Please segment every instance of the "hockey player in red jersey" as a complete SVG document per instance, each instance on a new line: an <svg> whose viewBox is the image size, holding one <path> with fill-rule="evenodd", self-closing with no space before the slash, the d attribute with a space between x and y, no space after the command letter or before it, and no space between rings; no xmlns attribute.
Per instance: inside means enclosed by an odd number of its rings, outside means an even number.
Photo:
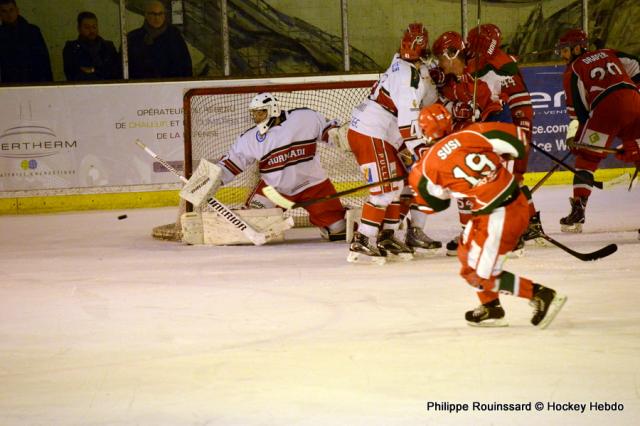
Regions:
<svg viewBox="0 0 640 426"><path fill-rule="evenodd" d="M571 212L560 220L561 228L563 232L581 232L585 219L585 210L592 186L586 183L593 181L595 172L600 162L607 154L597 148L610 148L616 136L622 140L622 150L616 156L623 161L640 165L640 94L637 87L640 82L640 63L638 58L612 49L589 50L587 34L579 29L570 29L561 36L556 46L558 53L567 64L563 79L563 85L566 96L567 112L570 118L580 123L574 141L583 145L589 145L594 148L572 148L573 152L576 156L575 167L582 178L574 177L573 186L573 197L570 198Z"/></svg>
<svg viewBox="0 0 640 426"><path fill-rule="evenodd" d="M429 53L428 32L421 23L413 23L405 30L400 46L389 67L373 87L367 99L353 110L351 122L347 134L348 144L361 168L367 183L372 183L407 174L399 152L405 149L418 157L423 141L412 132L412 127L417 121L420 108L437 101L437 90L429 74L429 69L422 59ZM384 263L387 252L405 259L412 259L414 249L396 237L401 219L400 196L404 185L401 180L371 188L369 197L362 210L361 220L350 246L348 261L355 262L363 254L377 263ZM422 231L421 227L407 232Z"/></svg>
<svg viewBox="0 0 640 426"><path fill-rule="evenodd" d="M499 298L500 293L518 296L529 300L534 309L531 323L542 328L547 327L566 301L566 297L551 289L502 269L506 254L515 247L529 220L528 203L515 177L503 164L505 157L521 158L526 153L524 130L512 124L502 123L475 123L458 132L451 133L451 114L439 103L421 109L419 124L426 142L433 144L411 171L409 181L427 212L437 212L448 208L451 198L467 197L471 201L472 219L465 227L458 252L458 256L462 266L460 274L470 285L476 288L481 304L474 310L466 312L465 318L471 326L506 326L505 313Z"/></svg>
<svg viewBox="0 0 640 426"><path fill-rule="evenodd" d="M501 31L495 24L482 24L470 30L467 36L466 51L469 70L473 77L486 82L493 92L497 91L504 105L503 113L489 118L487 121L496 121L511 122L523 129L528 143L532 143L532 123L534 114L530 94L514 57L504 52L501 48ZM524 174L527 170L529 148L524 156L514 161L513 171L529 203L530 223L523 236L524 240L536 239L542 231L542 227L539 213L535 209L529 188L523 182Z"/></svg>
<svg viewBox="0 0 640 426"><path fill-rule="evenodd" d="M475 81L469 72L465 50L465 44L461 35L457 32L449 31L440 35L433 44L432 53L436 56L439 66L445 75L439 88L440 100L452 114L453 124L453 130L459 130L476 121L492 121L492 117L498 116L502 110L502 102L500 98L500 86L496 84L492 91L485 80L479 79ZM457 200L460 224L464 227L471 218L470 204L463 198ZM456 257L459 237L457 237L447 243L447 255ZM475 106L474 103L474 91L475 93Z"/></svg>

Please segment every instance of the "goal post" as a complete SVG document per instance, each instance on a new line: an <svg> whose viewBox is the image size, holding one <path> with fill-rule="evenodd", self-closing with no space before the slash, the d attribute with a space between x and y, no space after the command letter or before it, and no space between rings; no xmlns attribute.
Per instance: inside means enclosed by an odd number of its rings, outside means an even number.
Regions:
<svg viewBox="0 0 640 426"><path fill-rule="evenodd" d="M352 110L366 98L377 78L377 73L358 76L333 76L310 78L289 78L261 80L256 84L237 82L217 87L194 88L186 91L183 98L184 120L184 173L188 178L203 157L214 162L226 154L239 135L254 126L248 108L251 99L260 92L271 92L278 98L282 109L287 110L304 107L319 111L328 119L337 119L342 123L350 121ZM362 184L362 176L357 163L351 153L345 153L336 147L319 142L317 148L322 165L339 192ZM259 181L258 165L254 164L217 192L215 197L232 209L242 208ZM286 214L293 217L297 227L311 226L306 211L297 209ZM360 207L368 194L364 191L342 199L346 207Z"/></svg>

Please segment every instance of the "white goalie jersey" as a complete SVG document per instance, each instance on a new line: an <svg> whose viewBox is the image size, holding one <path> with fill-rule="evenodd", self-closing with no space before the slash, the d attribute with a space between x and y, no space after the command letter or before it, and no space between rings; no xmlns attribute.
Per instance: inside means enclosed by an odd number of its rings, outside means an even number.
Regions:
<svg viewBox="0 0 640 426"><path fill-rule="evenodd" d="M317 152L317 142L322 140L323 132L335 122L328 122L323 115L311 109L301 108L284 112L284 119L281 123L270 128L266 134L260 134L257 127L253 127L240 135L227 154L221 158L218 164L222 169L222 182L225 184L231 181L249 166L256 162L262 179L283 194L288 195L294 195L327 179L327 175L321 165Z"/></svg>
<svg viewBox="0 0 640 426"><path fill-rule="evenodd" d="M382 139L392 144L398 149L403 142L413 138L411 128L413 123L417 121L421 108L436 102L438 98L437 89L429 74L427 65L421 61L415 65L400 58L396 53L389 67L374 86L371 93L367 99L353 110L350 126L351 129L365 135Z"/></svg>

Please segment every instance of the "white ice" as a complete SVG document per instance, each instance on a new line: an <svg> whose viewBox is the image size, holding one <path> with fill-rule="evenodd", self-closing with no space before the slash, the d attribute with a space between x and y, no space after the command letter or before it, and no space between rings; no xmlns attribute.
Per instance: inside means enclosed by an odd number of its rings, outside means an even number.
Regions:
<svg viewBox="0 0 640 426"><path fill-rule="evenodd" d="M546 331L529 325L531 310L526 300L502 295L510 326L502 329L480 329L466 326L463 313L479 304L473 290L458 275L458 260L440 255L382 266L346 264L346 244L321 242L315 230L290 230L286 243L268 246L218 247L190 246L152 240L149 229L175 219L174 208L2 217L0 256L0 425L400 425L637 424L640 414L640 246L636 232L640 224L640 191L627 192L624 186L592 194L583 235L562 234L557 220L568 212L570 187L544 187L534 195L548 234L579 251L592 251L615 241L619 252L597 262L583 262L554 247L529 247L524 258L509 260L504 268L565 293L569 301ZM428 232L444 242L457 233L457 214L453 209L428 220ZM473 401L485 404L543 402L542 412L472 411ZM427 407L428 402L469 404L469 412L452 413ZM586 404L586 412L550 410L547 403ZM623 405L623 411L593 411L591 402Z"/></svg>

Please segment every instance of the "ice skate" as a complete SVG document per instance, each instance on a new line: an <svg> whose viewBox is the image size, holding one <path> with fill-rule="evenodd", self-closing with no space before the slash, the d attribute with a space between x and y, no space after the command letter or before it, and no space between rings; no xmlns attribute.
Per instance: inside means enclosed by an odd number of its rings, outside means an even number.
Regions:
<svg viewBox="0 0 640 426"><path fill-rule="evenodd" d="M431 253L434 253L443 246L440 241L436 241L427 236L421 228L417 227L409 227L406 233L406 245L415 250L420 249L425 250Z"/></svg>
<svg viewBox="0 0 640 426"><path fill-rule="evenodd" d="M486 327L503 327L508 326L505 318L505 312L500 303L499 299L494 300L494 301L479 305L478 307L471 311L466 311L465 318L469 326Z"/></svg>
<svg viewBox="0 0 640 426"><path fill-rule="evenodd" d="M538 284L534 284L533 296L529 304L534 308L533 315L531 319L532 324L542 329L546 328L550 324L566 302L567 298L566 296L557 294L555 290L543 286Z"/></svg>
<svg viewBox="0 0 640 426"><path fill-rule="evenodd" d="M571 211L569 215L560 219L561 228L561 232L582 233L582 227L585 221L585 210L587 202L587 197L570 197Z"/></svg>
<svg viewBox="0 0 640 426"><path fill-rule="evenodd" d="M349 248L349 254L347 258L347 262L354 263L358 262L364 258L369 258L374 263L381 265L386 263L386 252L379 249L377 245L371 243L369 237L358 232L355 232Z"/></svg>
<svg viewBox="0 0 640 426"><path fill-rule="evenodd" d="M538 210L530 219L529 224L523 235L524 242L530 241L534 241L538 245L545 247L551 245L545 239L540 236L544 234L541 222L540 216L540 212Z"/></svg>
<svg viewBox="0 0 640 426"><path fill-rule="evenodd" d="M457 256L457 250L459 241L461 236L457 236L454 238L446 244L446 255L449 256Z"/></svg>
<svg viewBox="0 0 640 426"><path fill-rule="evenodd" d="M383 252L387 252L399 257L400 259L405 260L409 260L413 259L414 250L401 241L395 238L394 234L394 230L390 229L385 229L379 234L377 246Z"/></svg>

